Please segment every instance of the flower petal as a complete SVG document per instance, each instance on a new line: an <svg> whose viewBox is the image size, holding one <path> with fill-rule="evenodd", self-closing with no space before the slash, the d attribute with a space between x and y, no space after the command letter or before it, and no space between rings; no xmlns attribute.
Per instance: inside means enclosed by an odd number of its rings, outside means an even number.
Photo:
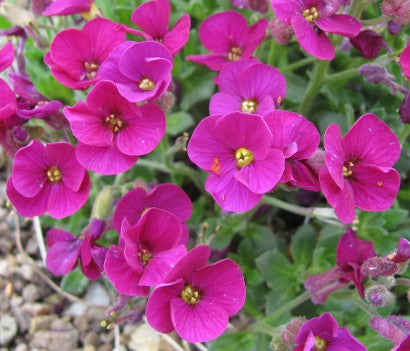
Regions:
<svg viewBox="0 0 410 351"><path fill-rule="evenodd" d="M315 25L316 25L322 30L326 32L337 34L348 37L354 37L359 34L362 26L360 22L352 16L344 14L335 14L331 16L325 16L320 18L315 21Z"/></svg>
<svg viewBox="0 0 410 351"><path fill-rule="evenodd" d="M190 16L188 14L184 14L176 23L174 27L165 35L162 42L168 49L173 56L180 51L184 47L187 42L189 38L189 32L191 24Z"/></svg>
<svg viewBox="0 0 410 351"><path fill-rule="evenodd" d="M76 267L80 249L81 245L81 240L76 239L70 242L64 241L58 242L48 249L46 259L46 266L48 270L57 276L65 275L71 271Z"/></svg>
<svg viewBox="0 0 410 351"><path fill-rule="evenodd" d="M326 130L324 138L324 146L326 151L325 160L327 168L333 180L339 188L343 188L344 185L343 170L344 163L346 159L344 152L343 143L339 126L335 124L331 124Z"/></svg>

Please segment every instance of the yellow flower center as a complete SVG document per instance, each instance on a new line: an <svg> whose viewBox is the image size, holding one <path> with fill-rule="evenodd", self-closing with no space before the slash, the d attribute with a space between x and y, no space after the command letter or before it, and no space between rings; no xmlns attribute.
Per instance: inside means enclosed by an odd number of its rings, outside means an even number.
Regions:
<svg viewBox="0 0 410 351"><path fill-rule="evenodd" d="M148 264L152 257L152 253L146 249L141 249L138 254L138 258L143 266L145 267Z"/></svg>
<svg viewBox="0 0 410 351"><path fill-rule="evenodd" d="M252 100L243 100L241 104L241 111L247 113L254 113L257 109L257 105L256 101Z"/></svg>
<svg viewBox="0 0 410 351"><path fill-rule="evenodd" d="M343 167L342 169L343 173L343 177L349 177L353 174L353 170L352 169L354 165L354 163L350 161L344 166Z"/></svg>
<svg viewBox="0 0 410 351"><path fill-rule="evenodd" d="M242 167L250 164L253 160L253 155L251 151L245 148L238 148L235 153L235 157L237 161L237 163L236 163L239 168L243 168Z"/></svg>
<svg viewBox="0 0 410 351"><path fill-rule="evenodd" d="M229 53L228 54L228 60L231 61L236 61L241 59L242 51L240 48L236 47L232 47Z"/></svg>
<svg viewBox="0 0 410 351"><path fill-rule="evenodd" d="M94 79L97 74L99 67L100 66L96 63L86 61L88 62L84 62L84 67L86 74L86 78L89 80Z"/></svg>
<svg viewBox="0 0 410 351"><path fill-rule="evenodd" d="M317 11L316 7L312 7L309 9L305 9L302 13L304 17L307 21L311 23L318 19L319 15L318 10Z"/></svg>
<svg viewBox="0 0 410 351"><path fill-rule="evenodd" d="M148 78L143 78L139 84L139 87L141 90L150 91L154 89L155 87L155 83L151 80Z"/></svg>
<svg viewBox="0 0 410 351"><path fill-rule="evenodd" d="M183 290L182 290L180 295L183 300L188 304L191 305L195 305L199 303L201 296L199 291L194 288L190 285L186 285Z"/></svg>
<svg viewBox="0 0 410 351"><path fill-rule="evenodd" d="M325 351L326 349L327 344L325 340L320 338L316 336L315 335L315 340L316 342L313 348L314 350L319 351Z"/></svg>
<svg viewBox="0 0 410 351"><path fill-rule="evenodd" d="M123 126L124 124L122 120L114 114L110 114L109 116L105 117L105 123L108 128L114 132L118 132Z"/></svg>
<svg viewBox="0 0 410 351"><path fill-rule="evenodd" d="M55 166L51 166L47 171L47 176L48 178L52 183L61 181L62 177L61 171Z"/></svg>

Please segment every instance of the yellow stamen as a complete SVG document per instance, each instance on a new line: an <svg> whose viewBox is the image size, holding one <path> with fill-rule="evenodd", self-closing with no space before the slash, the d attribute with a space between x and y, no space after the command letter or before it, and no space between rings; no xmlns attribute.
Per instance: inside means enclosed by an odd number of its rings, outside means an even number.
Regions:
<svg viewBox="0 0 410 351"><path fill-rule="evenodd" d="M151 80L148 78L144 78L139 84L139 88L142 90L149 91L153 90L155 87L155 83Z"/></svg>
<svg viewBox="0 0 410 351"><path fill-rule="evenodd" d="M312 7L309 9L305 9L302 13L304 17L307 21L311 23L318 19L319 17L319 15L318 11L316 7Z"/></svg>
<svg viewBox="0 0 410 351"><path fill-rule="evenodd" d="M237 163L236 163L239 168L243 168L242 167L250 164L253 160L253 155L251 151L245 148L238 148L235 153L235 157L237 161Z"/></svg>
<svg viewBox="0 0 410 351"><path fill-rule="evenodd" d="M345 167L344 165L342 169L343 175L343 177L350 177L353 173L353 172L352 168L354 167L354 163L351 161L349 161Z"/></svg>
<svg viewBox="0 0 410 351"><path fill-rule="evenodd" d="M138 254L138 258L143 266L146 266L148 264L152 257L152 253L146 249L142 249Z"/></svg>
<svg viewBox="0 0 410 351"><path fill-rule="evenodd" d="M108 128L112 131L114 132L118 132L123 126L124 123L123 122L121 118L116 116L115 114L110 114L109 116L105 117L105 123Z"/></svg>
<svg viewBox="0 0 410 351"><path fill-rule="evenodd" d="M252 100L243 100L241 104L241 111L247 113L254 113L257 109L257 105L256 101Z"/></svg>
<svg viewBox="0 0 410 351"><path fill-rule="evenodd" d="M47 175L48 179L52 182L57 182L61 181L62 177L61 171L55 166L51 166L47 171Z"/></svg>
<svg viewBox="0 0 410 351"><path fill-rule="evenodd" d="M97 74L99 67L100 66L96 63L94 62L90 62L86 61L88 62L84 62L84 67L86 74L86 78L89 80L95 78L95 77Z"/></svg>
<svg viewBox="0 0 410 351"><path fill-rule="evenodd" d="M241 59L242 51L243 50L237 47L232 47L229 53L228 54L228 60L231 61L236 61Z"/></svg>
<svg viewBox="0 0 410 351"><path fill-rule="evenodd" d="M192 285L186 285L180 294L181 298L188 304L191 305L195 305L200 302L201 295L199 291L191 286Z"/></svg>
<svg viewBox="0 0 410 351"><path fill-rule="evenodd" d="M315 335L315 340L316 342L314 347L313 348L314 350L319 351L325 351L326 349L327 344L325 340L320 338L316 336Z"/></svg>

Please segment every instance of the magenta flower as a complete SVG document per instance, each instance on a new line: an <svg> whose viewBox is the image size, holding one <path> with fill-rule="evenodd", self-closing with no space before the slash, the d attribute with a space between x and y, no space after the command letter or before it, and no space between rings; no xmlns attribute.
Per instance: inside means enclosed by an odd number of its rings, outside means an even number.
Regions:
<svg viewBox="0 0 410 351"><path fill-rule="evenodd" d="M183 190L174 184L159 184L148 193L142 188L136 188L130 191L121 198L116 207L113 217L113 225L116 231L120 233L123 219L126 218L128 222L132 226L138 222L143 214L150 208L158 208L169 212L176 216L181 223L182 229L181 244L186 244L189 238L189 234L187 226L185 223L191 215L193 208L191 200Z"/></svg>
<svg viewBox="0 0 410 351"><path fill-rule="evenodd" d="M1 90L0 99L0 123L4 123L5 122L16 113L17 108L17 104L15 95L8 85L4 80L0 78L0 92Z"/></svg>
<svg viewBox="0 0 410 351"><path fill-rule="evenodd" d="M401 238L398 243L398 247L397 250L390 254L385 257L387 259L396 263L401 263L410 260L410 241L405 238Z"/></svg>
<svg viewBox="0 0 410 351"><path fill-rule="evenodd" d="M406 351L410 350L410 335L404 339L404 340L394 347L391 351Z"/></svg>
<svg viewBox="0 0 410 351"><path fill-rule="evenodd" d="M203 21L199 28L199 38L206 49L212 52L211 54L197 55L188 56L186 59L200 64L208 66L211 70L218 71L228 62L251 58L252 54L263 39L266 33L267 19L261 19L253 25L248 28L246 18L234 11L227 11L212 15Z"/></svg>
<svg viewBox="0 0 410 351"><path fill-rule="evenodd" d="M318 184L318 180L307 163L302 161L310 158L316 150L320 142L320 136L318 131L314 124L301 115L296 113L282 110L276 110L267 114L264 119L269 127L273 137L272 142L273 147L282 150L286 161L283 175L280 182L287 183L293 186L298 186L304 189L319 191Z"/></svg>
<svg viewBox="0 0 410 351"><path fill-rule="evenodd" d="M77 262L79 258L81 263L81 268L85 276L91 280L99 279L101 276L101 270L98 264L92 256L99 255L100 251L106 253L107 249L102 246L95 243L101 236L105 226L105 222L97 219L93 219L88 227L84 229L83 234L79 237L65 231L55 228L49 230L46 237L46 241L48 248L46 260L47 269L57 276L65 275L74 269L77 265Z"/></svg>
<svg viewBox="0 0 410 351"><path fill-rule="evenodd" d="M391 315L386 318L383 318L379 316L375 316L371 318L370 323L371 328L379 334L384 337L388 339L394 344L397 345L390 351L407 351L408 349L404 347L409 344L410 326L410 322L405 319L395 315Z"/></svg>
<svg viewBox="0 0 410 351"><path fill-rule="evenodd" d="M336 14L339 6L334 6L329 4L324 0L270 0L273 10L278 18L284 23L292 26L295 33L296 38L303 49L310 54L322 60L332 60L335 56L335 51L333 46L326 33L333 33L348 37L355 37L360 31L361 27L361 23L352 16L343 14Z"/></svg>
<svg viewBox="0 0 410 351"><path fill-rule="evenodd" d="M125 295L144 296L148 294L149 290L148 286L153 286L161 283L165 277L179 260L186 254L186 249L184 245L177 245L180 241L182 232L179 220L172 213L156 208L152 208L147 211L135 225L131 226L125 218L122 223L120 242L118 246L111 245L107 254L104 265L104 269L107 276L118 292Z"/></svg>
<svg viewBox="0 0 410 351"><path fill-rule="evenodd" d="M44 146L39 141L33 140L29 145L19 150L15 155L12 173L7 185L7 195L19 214L26 217L33 217L48 212L52 218L62 218L71 215L83 206L87 200L90 188L90 182L88 174L78 162L75 155L75 148L70 144L63 142L51 143Z"/></svg>
<svg viewBox="0 0 410 351"><path fill-rule="evenodd" d="M313 351L318 350L323 351L327 350L338 351L366 351L365 346L352 336L347 328L339 328L338 323L330 313L322 313L319 317L315 317L309 320L302 326L297 334L295 342L298 346L293 349L293 351Z"/></svg>
<svg viewBox="0 0 410 351"><path fill-rule="evenodd" d="M284 155L280 149L271 147L272 135L267 125L261 116L239 112L234 112L221 116L214 115L203 119L194 130L188 146L188 156L197 166L211 174L206 181L205 187L222 209L229 211L240 212L249 210L259 202L263 194L273 189L282 176L284 169Z"/></svg>
<svg viewBox="0 0 410 351"><path fill-rule="evenodd" d="M169 31L169 26L171 7L169 0L154 0L142 4L134 10L131 16L131 21L136 25L140 27L143 31L135 34L143 35L146 40L154 40L163 44L173 56L184 47L188 40L190 27L190 16L186 13L178 20L173 28Z"/></svg>
<svg viewBox="0 0 410 351"><path fill-rule="evenodd" d="M324 145L326 152L326 166L320 170L320 182L322 191L328 202L334 208L339 219L345 223L353 222L355 215L355 207L365 211L384 211L391 207L399 189L400 183L400 175L392 167L399 157L400 153L400 143L396 136L383 121L373 114L368 113L359 118L343 139L339 127L335 124L330 125L325 132Z"/></svg>
<svg viewBox="0 0 410 351"><path fill-rule="evenodd" d="M79 141L76 152L79 163L88 169L101 174L116 174L128 170L138 160L138 156L151 152L158 144L164 135L166 125L164 112L157 106L152 104L147 104L140 106L131 103L122 97L114 83L109 81L99 81L87 96L87 102L80 101L72 107L67 107L63 110L70 123L73 133Z"/></svg>
<svg viewBox="0 0 410 351"><path fill-rule="evenodd" d="M381 34L377 33L372 30L365 30L360 32L356 37L350 38L350 41L353 45L360 53L364 58L368 59L372 59L378 56L382 48L387 46Z"/></svg>
<svg viewBox="0 0 410 351"><path fill-rule="evenodd" d="M120 45L112 52L106 61L101 67L100 74L101 79L111 80L115 83L120 94L126 99L131 102L137 102L157 100L166 90L171 82L171 72L173 64L173 59L166 47L159 43L155 42L136 42L126 41Z"/></svg>
<svg viewBox="0 0 410 351"><path fill-rule="evenodd" d="M405 49L403 51L400 56L400 63L402 67L403 73L407 79L410 79L410 45L407 45Z"/></svg>
<svg viewBox="0 0 410 351"><path fill-rule="evenodd" d="M240 9L249 9L262 13L266 13L268 10L268 0L231 0L231 5Z"/></svg>
<svg viewBox="0 0 410 351"><path fill-rule="evenodd" d="M336 257L337 266L326 272L310 276L306 280L304 284L305 289L309 292L313 303L318 304L323 304L326 300L329 294L341 288L346 286L349 282L353 282L360 296L364 297L364 288L363 283L365 276L361 271L362 264L369 258L377 256L372 246L374 246L373 242L368 242L358 239L354 231L349 227L339 240L337 248L337 259Z"/></svg>
<svg viewBox="0 0 410 351"><path fill-rule="evenodd" d="M153 328L163 333L170 333L175 329L179 336L191 343L208 341L216 338L224 332L227 326L229 317L239 312L245 302L246 292L243 275L238 265L230 259L225 259L209 265L207 263L210 256L210 248L202 244L188 252L175 266L162 283L155 288L149 297L146 308L146 314L148 322Z"/></svg>
<svg viewBox="0 0 410 351"><path fill-rule="evenodd" d="M246 113L252 113L264 116L269 112L277 108L283 100L286 93L286 81L283 75L274 67L261 63L256 60L243 60L227 63L222 69L218 78L219 92L213 95L210 102L210 114L225 114L230 112L239 111Z"/></svg>
<svg viewBox="0 0 410 351"><path fill-rule="evenodd" d="M121 43L125 40L125 33L121 25L103 18L97 18L86 23L82 30L70 28L62 31L57 34L50 46L50 51L45 55L44 59L45 63L49 66L54 77L61 83L72 89L83 90L96 83L99 78L101 65L112 51Z"/></svg>
<svg viewBox="0 0 410 351"><path fill-rule="evenodd" d="M54 0L44 11L42 14L44 16L61 16L89 12L91 8L91 6L94 2L94 0Z"/></svg>
<svg viewBox="0 0 410 351"><path fill-rule="evenodd" d="M11 42L8 41L7 43L0 48L0 73L10 67L14 60L14 48Z"/></svg>

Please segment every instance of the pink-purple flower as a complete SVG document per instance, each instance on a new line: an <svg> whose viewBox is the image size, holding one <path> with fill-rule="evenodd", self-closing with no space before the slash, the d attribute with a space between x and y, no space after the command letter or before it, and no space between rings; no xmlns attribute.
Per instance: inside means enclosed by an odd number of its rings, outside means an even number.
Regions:
<svg viewBox="0 0 410 351"><path fill-rule="evenodd" d="M54 0L44 11L42 14L44 16L61 16L75 14L79 13L90 12L91 6L94 2L94 0Z"/></svg>
<svg viewBox="0 0 410 351"><path fill-rule="evenodd" d="M400 56L400 62L403 72L404 76L408 79L410 79L410 45L407 45L405 49L403 51Z"/></svg>
<svg viewBox="0 0 410 351"><path fill-rule="evenodd" d="M20 215L27 217L33 217L48 212L52 218L61 218L69 216L81 208L87 201L90 189L90 181L87 172L77 161L74 146L64 142L51 143L44 146L38 141L34 140L27 146L18 150L14 158L12 173L7 185L7 196Z"/></svg>
<svg viewBox="0 0 410 351"><path fill-rule="evenodd" d="M396 263L401 263L410 260L410 241L405 238L401 238L398 242L398 248L392 253L386 256L385 258Z"/></svg>
<svg viewBox="0 0 410 351"><path fill-rule="evenodd" d="M163 111L157 106L150 103L139 106L131 103L120 95L115 84L110 81L99 81L87 96L87 102L80 101L72 107L66 107L64 111L66 116L70 123L72 131L79 142L76 148L76 152L79 163L88 169L101 174L116 174L128 170L138 160L138 156L151 152L158 144L164 135L166 123Z"/></svg>
<svg viewBox="0 0 410 351"><path fill-rule="evenodd" d="M284 170L284 156L282 150L271 146L272 134L262 116L238 112L233 112L222 116L216 115L207 117L200 122L194 131L188 146L188 156L197 166L210 173L205 185L206 190L210 193L223 210L240 212L249 210L259 202L264 193L272 190L281 178Z"/></svg>
<svg viewBox="0 0 410 351"><path fill-rule="evenodd" d="M112 80L116 85L119 92L123 97L131 102L153 101L159 98L166 90L171 82L171 72L173 65L173 59L167 48L161 44L154 41L136 42L126 41L117 47L110 55L101 68L100 73L101 79Z"/></svg>
<svg viewBox="0 0 410 351"><path fill-rule="evenodd" d="M7 82L0 78L0 92L1 90L0 99L0 122L4 122L16 113L17 108L17 104L15 95L7 83Z"/></svg>
<svg viewBox="0 0 410 351"><path fill-rule="evenodd" d="M125 40L125 33L122 26L109 20L101 18L98 18L86 23L82 30L72 28L61 31L56 35L51 44L49 52L45 55L44 60L49 67L56 80L72 89L83 90L94 84L98 81L100 73L100 67L112 51L121 43Z"/></svg>
<svg viewBox="0 0 410 351"><path fill-rule="evenodd" d="M186 244L189 237L188 227L185 223L191 215L193 208L192 203L189 197L181 188L174 184L169 183L167 184L160 184L156 186L147 193L141 186L130 191L121 198L116 207L113 217L113 225L116 231L120 233L123 219L126 218L130 225L136 224L144 213L150 208L158 208L170 212L178 218L182 226L181 244Z"/></svg>
<svg viewBox="0 0 410 351"><path fill-rule="evenodd" d="M209 341L218 337L225 331L230 317L238 312L242 307L245 301L246 292L243 275L238 265L230 259L225 259L209 265L207 263L210 256L210 250L208 246L202 245L191 250L179 261L165 279L163 283L157 286L150 295L146 308L146 314L148 322L153 328L163 333L169 333L175 330L181 338L193 343Z"/></svg>
<svg viewBox="0 0 410 351"><path fill-rule="evenodd" d="M253 53L265 36L267 25L267 19L261 19L256 23L249 27L244 16L234 11L227 11L212 15L203 21L199 28L199 38L206 49L212 52L211 54L195 55L187 56L187 60L208 66L211 70L218 71L228 62L247 59L251 58Z"/></svg>
<svg viewBox="0 0 410 351"><path fill-rule="evenodd" d="M14 60L14 48L11 42L9 40L7 43L0 48L0 72L4 71L5 70L10 67Z"/></svg>
<svg viewBox="0 0 410 351"><path fill-rule="evenodd" d="M334 208L339 219L346 224L353 221L355 217L355 207L365 211L384 211L392 206L400 186L400 175L392 167L399 157L401 149L398 138L383 121L373 114L369 113L359 118L342 139L339 126L335 124L330 125L325 132L324 145L326 152L326 166L320 170L320 182L322 191L328 202Z"/></svg>
<svg viewBox="0 0 410 351"><path fill-rule="evenodd" d="M80 259L82 272L91 280L100 279L102 270L98 258L101 257L103 263L107 249L95 242L99 240L105 227L105 222L101 220L93 219L88 227L85 228L81 236L77 237L71 233L55 228L49 230L45 239L48 247L46 261L47 268L55 275L65 275L74 269L77 265L78 259Z"/></svg>
<svg viewBox="0 0 410 351"><path fill-rule="evenodd" d="M219 92L213 95L210 102L210 114L225 114L230 112L239 111L246 113L258 114L263 116L275 109L280 105L283 100L286 93L286 84L285 77L274 67L261 63L256 60L241 60L228 63L222 68L218 78Z"/></svg>
<svg viewBox="0 0 410 351"><path fill-rule="evenodd" d="M323 304L326 300L329 294L341 288L346 286L349 282L353 282L360 296L364 297L364 288L363 283L365 276L361 270L362 264L368 259L376 256L373 242L367 242L359 239L354 231L350 228L340 237L337 249L337 259L336 257L337 266L326 272L309 276L304 283L305 288L310 293L313 304Z"/></svg>
<svg viewBox="0 0 410 351"><path fill-rule="evenodd" d="M119 246L111 245L107 254L104 264L104 269L107 276L118 292L125 295L144 296L148 294L149 290L148 286L154 286L161 283L175 265L186 253L186 249L184 245L179 245L182 232L179 220L170 212L155 208L150 208L135 225L131 226L125 218L122 224Z"/></svg>
<svg viewBox="0 0 410 351"><path fill-rule="evenodd" d="M295 342L298 346L293 349L293 351L323 351L327 350L338 351L366 351L365 346L352 336L347 328L340 328L335 318L330 313L322 313L319 317L315 317L307 321L299 330L296 336Z"/></svg>
<svg viewBox="0 0 410 351"><path fill-rule="evenodd" d="M143 30L135 33L145 37L146 40L152 40L160 42L169 50L172 55L176 54L184 47L188 40L190 27L190 16L186 13L178 20L173 28L169 29L170 16L171 10L171 5L169 0L153 0L142 4L135 9L131 16L131 21Z"/></svg>
<svg viewBox="0 0 410 351"><path fill-rule="evenodd" d="M322 60L332 60L335 56L335 51L331 42L325 33L333 33L348 37L354 37L360 32L361 26L360 22L350 15L342 14L336 14L340 5L334 6L335 2L328 4L326 0L270 0L273 10L278 18L284 23L292 26L295 33L296 38L303 49L310 54Z"/></svg>
<svg viewBox="0 0 410 351"><path fill-rule="evenodd" d="M267 114L264 119L269 127L272 134L272 147L282 150L286 161L283 176L279 182L288 183L292 186L298 186L304 189L320 191L319 180L306 162L313 154L316 150L320 142L320 136L318 131L314 124L301 115L296 113L282 110L276 110Z"/></svg>

